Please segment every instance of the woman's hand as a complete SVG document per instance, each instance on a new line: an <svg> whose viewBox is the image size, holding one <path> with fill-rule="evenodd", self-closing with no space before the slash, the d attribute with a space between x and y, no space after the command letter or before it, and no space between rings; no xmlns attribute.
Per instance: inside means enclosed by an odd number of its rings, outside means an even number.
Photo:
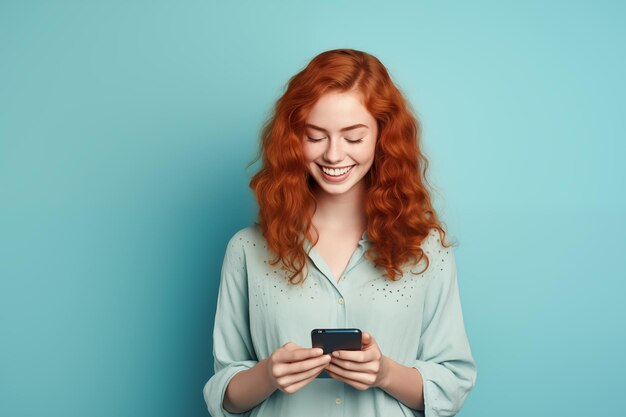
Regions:
<svg viewBox="0 0 626 417"><path fill-rule="evenodd" d="M296 392L317 377L330 362L330 354L323 355L323 350L319 348L305 348L292 342L289 342L284 345L275 351L268 357L267 368L270 380L275 387L280 390L289 394Z"/></svg>
<svg viewBox="0 0 626 417"><path fill-rule="evenodd" d="M387 358L381 352L373 336L366 332L362 332L362 351L356 351L342 350L333 352L331 362L325 369L329 375L333 378L344 382L359 390L364 390L374 387L378 387L386 381L388 370Z"/></svg>

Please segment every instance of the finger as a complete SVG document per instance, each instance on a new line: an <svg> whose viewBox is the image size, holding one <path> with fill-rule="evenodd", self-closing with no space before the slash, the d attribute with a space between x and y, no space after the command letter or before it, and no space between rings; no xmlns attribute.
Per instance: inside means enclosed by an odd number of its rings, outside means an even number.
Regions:
<svg viewBox="0 0 626 417"><path fill-rule="evenodd" d="M364 332L363 335L363 340L362 342L364 347L368 347L372 345L376 344L375 338L370 334L366 332Z"/></svg>
<svg viewBox="0 0 626 417"><path fill-rule="evenodd" d="M287 373L294 373L303 372L312 368L322 365L326 365L331 362L330 355L323 355L323 356L312 358L297 362L294 362L286 364L286 367L288 371Z"/></svg>
<svg viewBox="0 0 626 417"><path fill-rule="evenodd" d="M367 362L358 362L347 360L340 359L336 358L332 358L331 363L340 367L346 370L354 371L359 372L371 372L374 370L373 361Z"/></svg>
<svg viewBox="0 0 626 417"><path fill-rule="evenodd" d="M321 365L316 367L300 373L286 375L282 377L277 379L277 381L281 386L288 387L292 385L296 384L302 381L316 376L323 371L326 364Z"/></svg>
<svg viewBox="0 0 626 417"><path fill-rule="evenodd" d="M295 362L288 362L280 363L275 366L275 371L274 375L276 378L281 377L286 375L295 374L307 371L313 368L321 366L326 366L330 361L330 355L323 355L323 356L311 358L303 361Z"/></svg>
<svg viewBox="0 0 626 417"><path fill-rule="evenodd" d="M361 341L363 350L372 345L376 343L376 342L374 338L370 333L366 332L362 332L362 337Z"/></svg>
<svg viewBox="0 0 626 417"><path fill-rule="evenodd" d="M346 378L327 369L326 370L326 371L332 378L343 382L359 390L365 390L369 388L370 387L366 385Z"/></svg>
<svg viewBox="0 0 626 417"><path fill-rule="evenodd" d="M296 362L304 360L310 358L322 356L324 351L320 348L304 348L300 347L298 348L293 348L282 350L277 353L277 360L280 362Z"/></svg>
<svg viewBox="0 0 626 417"><path fill-rule="evenodd" d="M364 384L368 386L372 385L376 379L376 375L366 372L359 372L346 370L342 368L331 363L326 369L326 370L334 373L346 379L351 380L355 382Z"/></svg>
<svg viewBox="0 0 626 417"><path fill-rule="evenodd" d="M315 379L317 375L312 376L292 385L289 386L285 388L285 392L291 394L297 391Z"/></svg>
<svg viewBox="0 0 626 417"><path fill-rule="evenodd" d="M290 351L293 350L300 348L302 348L303 347L299 345L294 342L287 342L281 347L283 348Z"/></svg>
<svg viewBox="0 0 626 417"><path fill-rule="evenodd" d="M333 359L337 358L357 362L365 362L370 361L374 359L376 355L374 351L358 351L342 350L334 351L332 354Z"/></svg>

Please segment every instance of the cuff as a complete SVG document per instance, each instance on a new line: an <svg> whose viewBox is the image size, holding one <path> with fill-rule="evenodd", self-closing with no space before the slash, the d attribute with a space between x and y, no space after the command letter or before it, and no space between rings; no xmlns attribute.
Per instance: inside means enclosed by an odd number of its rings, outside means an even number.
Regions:
<svg viewBox="0 0 626 417"><path fill-rule="evenodd" d="M204 387L203 392L204 397L208 410L212 417L237 417L248 416L251 410L243 413L231 413L224 409L222 403L226 389L230 381L238 372L252 368L259 362L250 360L234 363L222 369L213 375L207 382Z"/></svg>
<svg viewBox="0 0 626 417"><path fill-rule="evenodd" d="M439 363L419 360L415 360L412 367L417 369L420 373L423 381L424 411L424 417L434 417L453 416L457 414L461 408L461 404L465 396L458 384L455 384L456 376L448 369Z"/></svg>

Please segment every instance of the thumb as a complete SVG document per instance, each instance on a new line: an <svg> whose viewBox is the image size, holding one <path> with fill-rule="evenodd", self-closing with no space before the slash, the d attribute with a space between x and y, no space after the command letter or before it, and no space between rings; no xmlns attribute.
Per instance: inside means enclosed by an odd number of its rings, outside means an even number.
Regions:
<svg viewBox="0 0 626 417"><path fill-rule="evenodd" d="M365 344L370 344L372 340L372 338L370 334L366 332L363 332L362 335L362 342Z"/></svg>

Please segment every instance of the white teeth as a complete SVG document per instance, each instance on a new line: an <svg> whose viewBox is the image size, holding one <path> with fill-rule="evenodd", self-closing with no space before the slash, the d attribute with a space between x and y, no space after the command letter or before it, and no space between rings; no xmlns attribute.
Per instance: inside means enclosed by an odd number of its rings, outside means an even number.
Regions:
<svg viewBox="0 0 626 417"><path fill-rule="evenodd" d="M323 167L322 168L323 171L327 174L333 176L339 176L344 174L348 172L352 167L353 166L341 169L330 169Z"/></svg>

